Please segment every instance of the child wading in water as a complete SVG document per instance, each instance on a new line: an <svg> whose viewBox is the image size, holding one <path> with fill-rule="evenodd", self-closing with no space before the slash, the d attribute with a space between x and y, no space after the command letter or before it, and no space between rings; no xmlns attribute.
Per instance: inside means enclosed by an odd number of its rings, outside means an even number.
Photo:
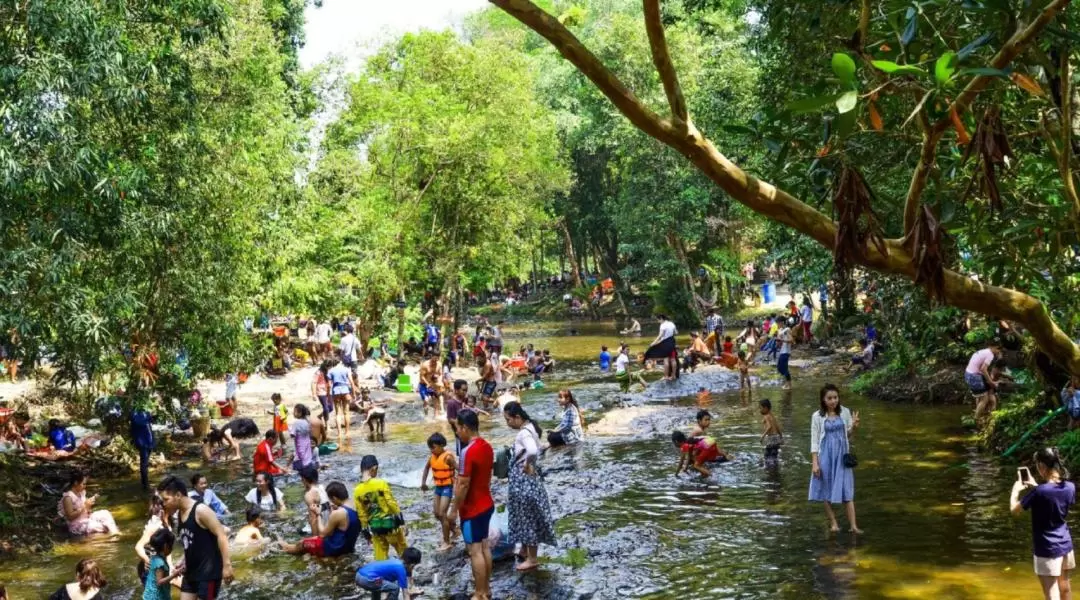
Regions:
<svg viewBox="0 0 1080 600"><path fill-rule="evenodd" d="M453 496L454 473L457 467L457 460L454 454L446 450L447 441L441 433L434 433L429 437L427 442L431 455L423 470L421 490L426 492L429 488L427 482L429 470L432 474L435 487L435 494L433 502L433 512L442 527L443 544L436 551L443 552L452 548L451 536L455 528L454 524L445 517Z"/></svg>
<svg viewBox="0 0 1080 600"><path fill-rule="evenodd" d="M166 559L171 555L175 541L174 534L167 528L162 528L153 534L148 545L153 551L150 561L150 565L144 586L143 600L171 600L170 582L184 573L183 567L176 568L170 574L170 568Z"/></svg>
<svg viewBox="0 0 1080 600"><path fill-rule="evenodd" d="M718 447L715 439L705 434L711 422L711 414L705 410L700 410L697 415L697 423L690 438L677 429L672 435L672 442L680 451L680 458L676 472L676 476L692 468L704 477L708 477L712 474L704 464L710 462L724 463L730 460L730 456Z"/></svg>
<svg viewBox="0 0 1080 600"><path fill-rule="evenodd" d="M751 390L751 382L749 373L750 369L750 365L745 351L740 351L738 354L737 368L740 374L740 390Z"/></svg>
<svg viewBox="0 0 1080 600"><path fill-rule="evenodd" d="M238 546L253 544L258 544L265 541L261 532L262 518L262 510L256 506L249 506L245 512L246 524L237 533L234 539L234 544Z"/></svg>
<svg viewBox="0 0 1080 600"><path fill-rule="evenodd" d="M761 439L765 447L764 456L767 461L774 461L778 459L780 447L783 443L783 437L781 428L775 416L772 412L771 400L763 399L759 402L760 412L763 416L763 431Z"/></svg>

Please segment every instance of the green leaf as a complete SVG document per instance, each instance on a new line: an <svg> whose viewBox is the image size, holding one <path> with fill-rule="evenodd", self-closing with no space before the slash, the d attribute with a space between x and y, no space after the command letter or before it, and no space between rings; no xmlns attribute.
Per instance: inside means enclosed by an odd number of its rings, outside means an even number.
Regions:
<svg viewBox="0 0 1080 600"><path fill-rule="evenodd" d="M729 133L739 134L746 135L757 135L757 132L749 127L741 125L724 125L723 130Z"/></svg>
<svg viewBox="0 0 1080 600"><path fill-rule="evenodd" d="M956 69L957 55L952 52L947 52L939 57L935 64L935 78L939 85L944 86L948 84Z"/></svg>
<svg viewBox="0 0 1080 600"><path fill-rule="evenodd" d="M1008 78L1010 74L1010 70L1005 70L986 67L980 67L976 68L971 68L963 69L958 72L958 75L994 76L995 77Z"/></svg>
<svg viewBox="0 0 1080 600"><path fill-rule="evenodd" d="M828 95L824 96L811 97L798 100L792 102L787 105L787 109L796 114L812 112L819 110L828 105L836 101L839 95Z"/></svg>
<svg viewBox="0 0 1080 600"><path fill-rule="evenodd" d="M925 70L912 65L900 65L891 61L875 60L871 61L873 66L886 74L895 75L906 75L921 76L926 74Z"/></svg>
<svg viewBox="0 0 1080 600"><path fill-rule="evenodd" d="M834 53L832 57L832 68L837 77L844 83L850 86L854 86L856 82L855 76L856 70L856 66L854 60L846 54L842 53Z"/></svg>
<svg viewBox="0 0 1080 600"><path fill-rule="evenodd" d="M836 125L837 135L841 138L847 137L854 129L856 121L855 112L852 111L840 113L836 119Z"/></svg>
<svg viewBox="0 0 1080 600"><path fill-rule="evenodd" d="M853 110L857 106L858 100L858 93L855 91L847 91L842 94L836 99L835 103L838 110L841 114L847 113Z"/></svg>

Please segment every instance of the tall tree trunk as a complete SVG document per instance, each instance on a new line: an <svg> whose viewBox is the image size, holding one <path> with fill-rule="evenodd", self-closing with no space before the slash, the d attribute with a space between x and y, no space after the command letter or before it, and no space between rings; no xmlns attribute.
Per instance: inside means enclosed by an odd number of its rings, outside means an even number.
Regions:
<svg viewBox="0 0 1080 600"><path fill-rule="evenodd" d="M613 288L615 297L620 307L620 314L624 317L629 317L629 312L625 303L621 289L623 286L622 278L618 271L616 264L617 260L613 261L609 253L603 251L597 246L595 247L597 259L602 260L604 268L606 268L614 284Z"/></svg>
<svg viewBox="0 0 1080 600"><path fill-rule="evenodd" d="M677 236L674 232L668 232L667 239L669 244L675 252L678 259L682 266L680 277L688 296L688 309L696 322L702 322L702 316L700 308L696 299L696 293L693 281L693 272L688 260L686 249L682 239Z"/></svg>
<svg viewBox="0 0 1080 600"><path fill-rule="evenodd" d="M568 260L571 270L571 278L575 288L581 288L583 285L580 273L580 268L573 244L569 229L564 219L559 223L564 239L564 252Z"/></svg>

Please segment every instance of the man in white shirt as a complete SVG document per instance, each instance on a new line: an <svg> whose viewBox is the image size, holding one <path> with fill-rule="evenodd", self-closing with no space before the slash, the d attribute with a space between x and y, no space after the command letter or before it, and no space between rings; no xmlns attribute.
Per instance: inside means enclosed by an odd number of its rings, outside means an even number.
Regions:
<svg viewBox="0 0 1080 600"><path fill-rule="evenodd" d="M332 351L331 336L331 327L329 322L320 322L315 329L315 360L318 361L330 357Z"/></svg>

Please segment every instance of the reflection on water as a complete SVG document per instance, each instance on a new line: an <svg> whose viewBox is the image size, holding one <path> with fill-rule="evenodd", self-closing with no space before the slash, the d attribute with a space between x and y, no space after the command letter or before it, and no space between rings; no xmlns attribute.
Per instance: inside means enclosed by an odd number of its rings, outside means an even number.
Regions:
<svg viewBox="0 0 1080 600"><path fill-rule="evenodd" d="M863 598L1008 599L1038 596L1038 585L1031 573L1027 519L1010 519L1006 505L1014 469L974 452L958 427L963 407L929 407L876 403L845 394L842 401L861 412L862 425L852 443L861 460L856 472L856 496L862 536L829 535L821 506L806 502L810 470L808 448L810 413L817 408L817 382L798 381L793 392L761 388L750 397L734 392L713 394L709 409L714 415L712 432L736 460L715 469L711 479L673 475L677 456L669 440L671 423L689 426L698 401L688 397L648 415L654 433L616 438L591 437L582 449L547 453L544 462L561 547L541 550L550 561L542 573L521 577L506 564L496 566L496 597L574 598L589 592L596 598ZM322 481L340 479L353 487L361 455L375 452L410 522L409 539L426 553L422 581L439 574L439 584L427 583L427 597L440 598L468 590L469 575L461 549L441 558L433 553L438 535L428 496L419 492L419 475L428 454L423 442L434 429L449 433L444 421L424 421L415 402L393 413L383 443L356 437L330 458ZM69 579L76 561L90 555L102 561L110 582L108 598L133 598L136 588L133 548L145 520L136 484L108 482L99 505L113 511L125 532L119 541L98 540L61 544L47 557L0 563L0 580L14 589L14 598L42 598ZM556 415L555 390L570 385L594 423L601 411L600 400L614 395L616 386L592 367L601 345L617 346L616 325L581 323L515 326L505 330L508 349L527 342L553 351L561 367L546 389L525 393L526 408L548 428ZM229 587L226 598L360 598L351 580L356 566L371 553L366 547L359 559L319 560L266 551L236 557L238 584ZM766 466L761 456L759 398L770 398L787 438L778 465ZM206 471L217 490L238 516L243 511L241 497L251 486L248 466L235 464ZM283 488L292 512L269 518L270 535L293 540L299 537L301 485L290 477ZM496 448L511 442L512 434L498 418L482 427ZM585 564L568 565L569 548L585 549ZM226 523L235 528L242 524L236 515ZM505 498L505 485L498 485L496 498Z"/></svg>

